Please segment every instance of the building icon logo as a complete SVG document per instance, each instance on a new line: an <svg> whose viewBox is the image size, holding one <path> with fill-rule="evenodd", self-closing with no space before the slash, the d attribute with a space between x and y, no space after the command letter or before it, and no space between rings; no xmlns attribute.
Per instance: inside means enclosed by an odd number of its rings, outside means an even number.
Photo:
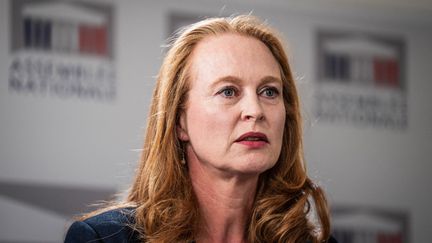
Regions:
<svg viewBox="0 0 432 243"><path fill-rule="evenodd" d="M11 62L9 68L9 92L28 93L43 95L53 95L64 98L73 97L84 99L93 99L103 101L114 100L116 92L114 63L113 32L113 6L75 1L32 1L18 0L11 2Z"/></svg>
<svg viewBox="0 0 432 243"><path fill-rule="evenodd" d="M356 82L360 84L367 85L385 86L395 88L399 88L400 84L400 77L398 57L395 50L379 43L375 43L367 39L355 38L348 38L324 43L324 78L332 80L338 80L342 82Z"/></svg>
<svg viewBox="0 0 432 243"><path fill-rule="evenodd" d="M404 243L409 242L409 223L410 219L408 211L398 210L392 210L366 206L344 205L339 205L332 208L333 230L332 234L338 241L346 243L360 243L364 242L371 243Z"/></svg>
<svg viewBox="0 0 432 243"><path fill-rule="evenodd" d="M407 113L406 90L404 67L404 43L401 38L382 36L364 33L321 31L318 34L317 80L316 105L315 113L319 121L339 122L365 126L371 126L402 129L407 127Z"/></svg>

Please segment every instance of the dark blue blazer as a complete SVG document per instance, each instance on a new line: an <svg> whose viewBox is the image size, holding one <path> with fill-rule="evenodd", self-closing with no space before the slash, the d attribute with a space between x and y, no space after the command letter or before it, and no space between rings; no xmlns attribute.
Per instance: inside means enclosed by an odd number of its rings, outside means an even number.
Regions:
<svg viewBox="0 0 432 243"><path fill-rule="evenodd" d="M66 235L64 243L140 243L139 234L130 227L134 222L134 212L133 208L125 208L121 209L117 209L105 212L82 221L75 221L70 227Z"/></svg>
<svg viewBox="0 0 432 243"><path fill-rule="evenodd" d="M66 235L64 243L137 243L141 242L140 239L139 234L130 227L134 222L134 208L124 208L122 209L117 209L105 212L82 221L75 221L70 227ZM332 236L327 243L338 243Z"/></svg>

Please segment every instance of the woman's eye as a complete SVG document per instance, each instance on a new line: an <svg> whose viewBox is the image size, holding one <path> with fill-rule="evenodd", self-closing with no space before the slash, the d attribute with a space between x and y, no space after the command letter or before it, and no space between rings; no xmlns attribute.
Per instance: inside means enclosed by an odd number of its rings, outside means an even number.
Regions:
<svg viewBox="0 0 432 243"><path fill-rule="evenodd" d="M279 93L279 91L275 88L271 87L267 87L269 88L266 88L260 93L266 97L273 98L275 98Z"/></svg>
<svg viewBox="0 0 432 243"><path fill-rule="evenodd" d="M230 98L234 97L236 94L236 90L234 88L230 87L225 87L227 88L224 88L217 93L218 94L220 94L225 97Z"/></svg>

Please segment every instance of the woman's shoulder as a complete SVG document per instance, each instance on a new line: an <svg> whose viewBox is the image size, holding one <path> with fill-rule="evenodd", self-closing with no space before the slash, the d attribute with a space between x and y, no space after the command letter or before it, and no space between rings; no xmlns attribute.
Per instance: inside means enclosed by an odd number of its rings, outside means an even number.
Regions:
<svg viewBox="0 0 432 243"><path fill-rule="evenodd" d="M107 243L112 242L138 242L139 236L137 232L131 227L134 223L135 208L130 207L128 208L120 208L109 210L88 218L82 221L75 221L70 227L66 235L65 243L80 242L103 242Z"/></svg>
<svg viewBox="0 0 432 243"><path fill-rule="evenodd" d="M114 226L117 225L133 224L135 220L135 208L133 207L124 207L120 208L117 208L102 212L86 219L83 221L89 224L97 226L112 225Z"/></svg>

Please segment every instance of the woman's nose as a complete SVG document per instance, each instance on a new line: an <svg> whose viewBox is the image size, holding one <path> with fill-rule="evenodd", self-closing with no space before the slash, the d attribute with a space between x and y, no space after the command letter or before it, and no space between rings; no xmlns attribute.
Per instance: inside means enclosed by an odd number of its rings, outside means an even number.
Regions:
<svg viewBox="0 0 432 243"><path fill-rule="evenodd" d="M242 102L242 114L241 116L243 121L259 121L264 120L264 113L261 103L260 105L259 96L255 95L248 97L244 97L244 102Z"/></svg>

